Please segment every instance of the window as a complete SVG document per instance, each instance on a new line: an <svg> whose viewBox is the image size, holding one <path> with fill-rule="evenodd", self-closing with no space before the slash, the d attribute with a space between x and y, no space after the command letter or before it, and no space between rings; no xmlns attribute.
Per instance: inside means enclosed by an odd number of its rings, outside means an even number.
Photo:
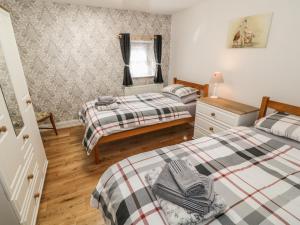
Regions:
<svg viewBox="0 0 300 225"><path fill-rule="evenodd" d="M152 41L131 41L131 49L130 66L131 74L133 78L146 77L150 77L154 76L155 70L155 63L153 43Z"/></svg>

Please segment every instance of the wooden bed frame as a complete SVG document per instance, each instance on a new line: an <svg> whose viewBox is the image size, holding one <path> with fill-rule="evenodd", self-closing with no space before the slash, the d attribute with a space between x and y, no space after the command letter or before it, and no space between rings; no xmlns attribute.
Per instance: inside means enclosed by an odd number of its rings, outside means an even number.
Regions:
<svg viewBox="0 0 300 225"><path fill-rule="evenodd" d="M287 104L270 100L270 97L263 97L260 109L259 115L258 119L265 117L268 109L269 108L273 109L279 112L284 112L295 115L300 116L300 107Z"/></svg>
<svg viewBox="0 0 300 225"><path fill-rule="evenodd" d="M180 119L168 122L160 123L143 127L134 129L133 130L123 131L118 133L112 134L108 136L104 136L101 138L93 149L96 164L99 164L100 161L99 156L99 149L100 145L106 143L115 141L139 135L144 134L155 131L176 126L181 125L188 123L193 122L195 118L192 117L188 118ZM202 93L203 98L208 96L208 92L209 86L208 84L203 85L186 81L180 80L176 78L174 78L174 84L181 84L186 86L195 88L195 89L199 90L198 94Z"/></svg>

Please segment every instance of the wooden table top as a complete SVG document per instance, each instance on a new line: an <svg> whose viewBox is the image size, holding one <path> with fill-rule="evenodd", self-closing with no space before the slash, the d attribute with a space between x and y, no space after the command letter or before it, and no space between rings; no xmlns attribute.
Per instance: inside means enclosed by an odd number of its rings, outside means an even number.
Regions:
<svg viewBox="0 0 300 225"><path fill-rule="evenodd" d="M241 103L233 101L228 99L221 98L217 98L203 97L205 98L200 98L199 101L216 107L236 114L241 115L250 113L254 112L259 111L259 109L255 107Z"/></svg>

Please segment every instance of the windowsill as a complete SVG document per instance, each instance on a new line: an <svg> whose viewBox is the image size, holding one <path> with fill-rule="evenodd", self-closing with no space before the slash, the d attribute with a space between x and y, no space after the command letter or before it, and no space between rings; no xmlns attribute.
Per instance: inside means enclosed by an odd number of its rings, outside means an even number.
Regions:
<svg viewBox="0 0 300 225"><path fill-rule="evenodd" d="M155 76L153 75L143 75L139 76L135 76L137 77L133 76L132 77L133 79L146 78L150 78Z"/></svg>

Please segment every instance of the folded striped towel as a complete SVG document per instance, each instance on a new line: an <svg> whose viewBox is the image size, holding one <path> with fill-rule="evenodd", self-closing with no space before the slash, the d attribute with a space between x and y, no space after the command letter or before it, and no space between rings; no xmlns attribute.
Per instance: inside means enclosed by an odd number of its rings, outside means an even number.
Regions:
<svg viewBox="0 0 300 225"><path fill-rule="evenodd" d="M173 160L175 161L171 161L168 165L170 171L174 179L186 197L193 196L201 194L203 194L208 186L210 186L209 182L213 181L207 177L208 176L202 175L194 168L196 167L191 166L186 162L188 161L180 160Z"/></svg>
<svg viewBox="0 0 300 225"><path fill-rule="evenodd" d="M199 225L208 222L224 212L227 208L224 200L219 194L215 194L215 199L212 204L210 211L206 214L202 215L199 214L186 209L175 204L160 197L156 196L159 203L165 215L169 225ZM151 170L146 174L145 178L147 182L152 188L162 170L162 168L156 168Z"/></svg>
<svg viewBox="0 0 300 225"><path fill-rule="evenodd" d="M116 103L112 103L114 104L106 105L102 105L102 106L100 105L96 106L96 109L100 111L108 111L115 110L119 108L119 105Z"/></svg>
<svg viewBox="0 0 300 225"><path fill-rule="evenodd" d="M213 182L209 182L209 185L204 193L198 195L186 197L180 189L170 172L168 165L165 165L156 181L152 187L153 193L160 197L177 205L184 208L197 213L203 215L209 212L211 208L212 203L215 198L215 193L213 189Z"/></svg>
<svg viewBox="0 0 300 225"><path fill-rule="evenodd" d="M94 104L97 106L103 106L110 105L116 102L116 98L112 96L101 96L97 99L98 101Z"/></svg>

